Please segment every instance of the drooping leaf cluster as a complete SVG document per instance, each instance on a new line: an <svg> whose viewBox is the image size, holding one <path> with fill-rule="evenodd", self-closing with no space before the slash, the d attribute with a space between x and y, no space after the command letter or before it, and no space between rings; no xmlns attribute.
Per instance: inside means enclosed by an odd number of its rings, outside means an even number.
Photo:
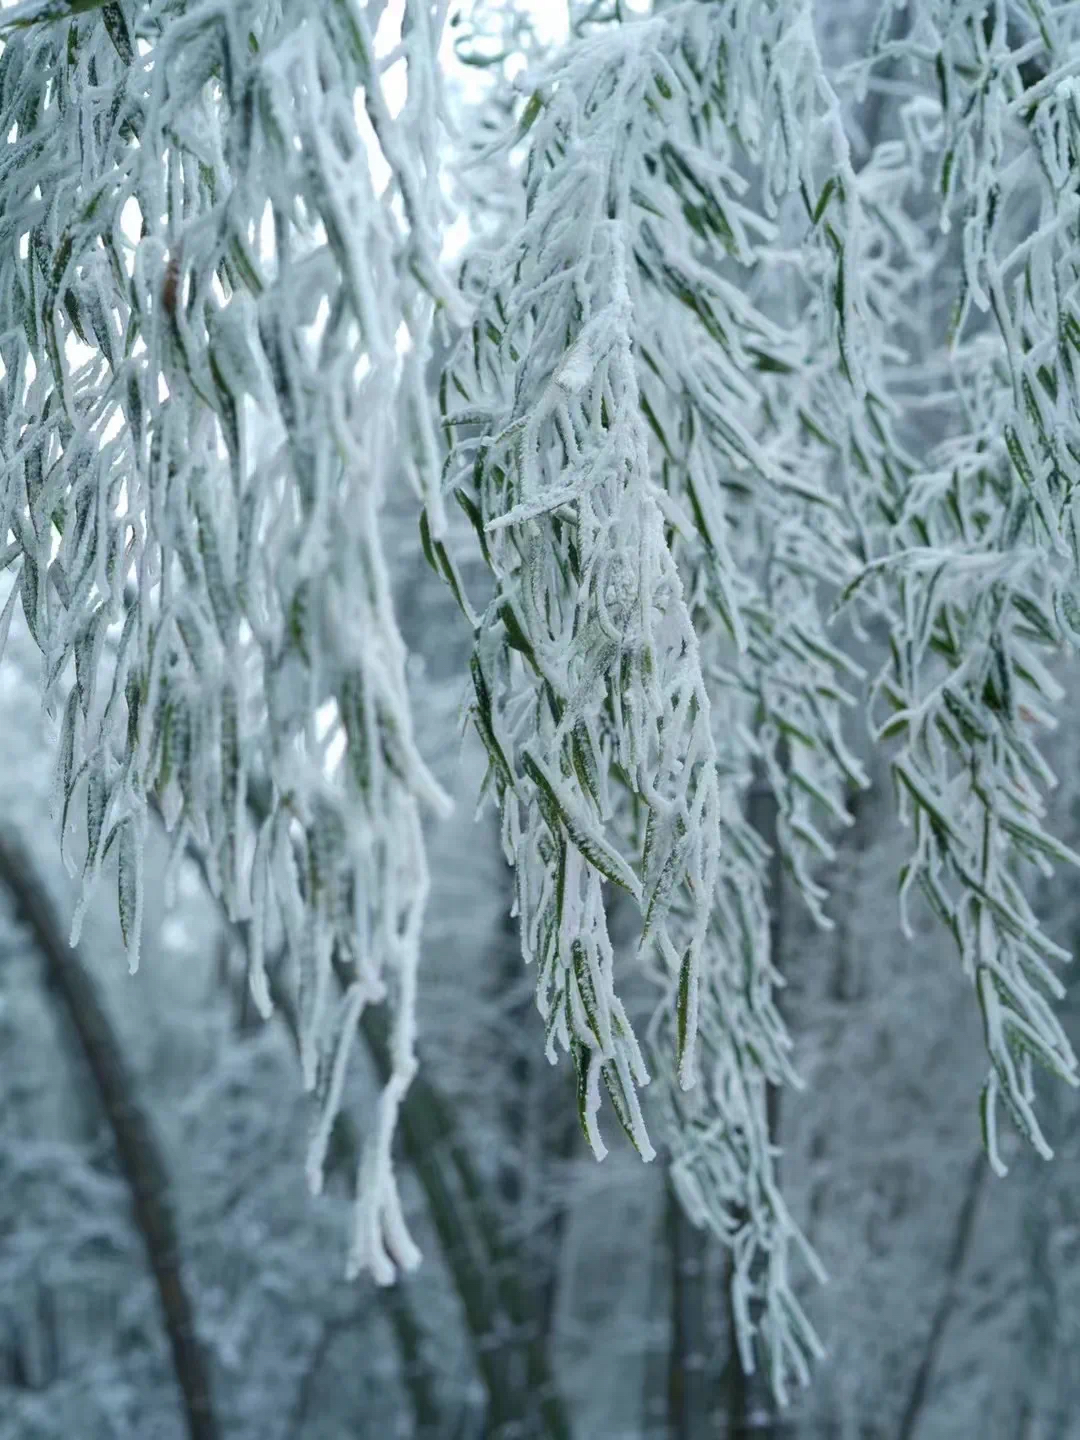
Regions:
<svg viewBox="0 0 1080 1440"><path fill-rule="evenodd" d="M393 1067L364 1159L352 1263L386 1279L418 1257L404 1227L389 1159L395 1113L415 1065L413 1001L426 882L418 804L446 807L412 742L403 663L379 532L379 508L388 478L401 476L397 435L408 433L417 477L430 475L433 438L420 363L439 291L434 13L423 3L407 7L408 100L394 117L383 94L368 11L356 2L244 4L109 4L92 14L20 7L0 58L0 105L5 143L0 304L3 560L17 569L16 593L43 655L46 704L61 713L56 802L62 839L85 807L84 903L110 849L118 853L120 920L135 964L142 902L141 851L148 804L159 808L180 852L195 844L233 917L249 921L252 985L260 1007L269 1009L264 952L280 943L299 992L305 1082L323 1101L309 1168L315 1185L361 1007L388 998L397 1015ZM334 1001L333 961L351 976L343 1000Z"/></svg>

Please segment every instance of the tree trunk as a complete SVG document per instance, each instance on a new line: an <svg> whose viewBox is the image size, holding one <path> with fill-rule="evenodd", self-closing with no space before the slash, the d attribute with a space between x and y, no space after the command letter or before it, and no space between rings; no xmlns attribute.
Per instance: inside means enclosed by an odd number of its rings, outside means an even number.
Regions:
<svg viewBox="0 0 1080 1440"><path fill-rule="evenodd" d="M751 1375L744 1374L736 1350L729 1368L731 1382L728 1400L728 1433L732 1436L752 1436L762 1440L784 1440L793 1433L791 1425L781 1415L772 1391L768 1375L759 1355L759 1362ZM764 775L759 773L751 789L748 804L748 819L772 850L768 878L770 910L770 952L774 965L782 971L784 910L783 864L777 833L778 807L772 789ZM780 1093L778 1087L770 1086L767 1099L767 1116L770 1139L775 1141L779 1131L780 1113ZM733 1312L730 1319L733 1349L735 1328Z"/></svg>
<svg viewBox="0 0 1080 1440"><path fill-rule="evenodd" d="M671 1280L671 1335L668 1376L668 1440L703 1440L708 1432L709 1395L705 1306L705 1256L707 1241L705 1232L690 1222L678 1198L669 1175L667 1189L667 1232Z"/></svg>
<svg viewBox="0 0 1080 1440"><path fill-rule="evenodd" d="M137 1088L94 982L79 957L59 929L49 897L27 854L14 840L0 835L0 879L29 928L46 965L51 986L60 997L73 1030L77 1036L113 1136L120 1165L130 1189L134 1219L141 1234L155 1280L190 1440L219 1440L220 1432L214 1413L208 1364L197 1335L192 1304L185 1281L176 1225L169 1199L169 1175L148 1118L137 1099Z"/></svg>
<svg viewBox="0 0 1080 1440"><path fill-rule="evenodd" d="M989 1168L984 1151L980 1149L972 1162L957 1218L944 1276L944 1282L919 1363L916 1370L897 1434L897 1440L913 1440L924 1415L926 1403L929 1396L934 1366L948 1322L956 1303L959 1284L973 1238L978 1202Z"/></svg>

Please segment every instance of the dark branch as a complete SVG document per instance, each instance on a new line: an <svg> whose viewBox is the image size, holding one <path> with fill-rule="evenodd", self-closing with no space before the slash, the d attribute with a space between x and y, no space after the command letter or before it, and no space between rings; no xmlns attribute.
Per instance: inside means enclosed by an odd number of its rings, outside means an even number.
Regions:
<svg viewBox="0 0 1080 1440"><path fill-rule="evenodd" d="M920 1421L928 1394L935 1359L948 1322L956 1303L958 1284L970 1248L979 1196L988 1169L984 1152L980 1149L971 1165L946 1267L944 1285L898 1431L897 1440L912 1440Z"/></svg>
<svg viewBox="0 0 1080 1440"><path fill-rule="evenodd" d="M220 1440L206 1358L197 1336L192 1304L185 1282L177 1230L169 1199L169 1174L148 1119L137 1098L137 1086L126 1065L121 1045L98 995L97 988L80 957L61 932L48 894L24 849L9 836L0 834L0 880L29 929L47 968L51 988L60 997L84 1055L114 1140L120 1165L130 1190L134 1220L143 1240L155 1280L177 1381L182 1395L190 1440Z"/></svg>

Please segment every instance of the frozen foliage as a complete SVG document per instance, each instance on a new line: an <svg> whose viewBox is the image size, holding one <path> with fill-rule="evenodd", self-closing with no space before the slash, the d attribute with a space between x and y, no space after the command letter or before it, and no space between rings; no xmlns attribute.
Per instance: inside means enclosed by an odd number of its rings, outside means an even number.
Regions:
<svg viewBox="0 0 1080 1440"><path fill-rule="evenodd" d="M9 38L0 61L5 156L2 291L4 464L0 522L28 623L43 652L46 703L62 708L56 806L63 839L81 795L87 812L84 903L109 848L118 853L120 916L134 966L142 915L142 831L151 797L182 846L196 844L233 917L250 919L252 985L259 1005L269 1008L263 958L268 936L281 931L300 986L305 1082L325 1097L309 1167L314 1185L361 1007L388 997L397 1015L394 1065L365 1154L352 1262L386 1279L418 1257L401 1221L389 1159L395 1112L413 1069L413 995L426 881L417 804L446 805L415 751L405 697L404 654L392 613L377 521L402 416L417 450L417 476L432 472L421 361L437 288L433 152L437 106L432 59L438 19L423 3L408 8L403 50L411 75L405 110L392 120L378 82L369 14L345 0L338 4L119 7L57 25L33 24ZM333 959L350 975L345 999L333 1001ZM398 363L395 337L405 324L414 357ZM391 170L379 197L370 156ZM36 19L34 6L5 17Z"/></svg>
<svg viewBox="0 0 1080 1440"><path fill-rule="evenodd" d="M879 27L878 49L908 60L915 93L903 106L915 176L934 183L926 232L937 272L949 276L953 306L946 335L938 313L914 336L915 362L885 380L908 405L933 402L947 414L943 440L917 460L901 454L875 494L888 526L868 571L888 574L893 628L892 663L874 686L879 740L898 735L903 746L892 764L903 815L914 815L916 850L902 873L902 900L916 883L953 933L982 1008L991 1069L983 1094L983 1124L991 1165L1004 1174L996 1135L999 1099L1041 1155L1052 1154L1034 1113L1033 1060L1076 1085L1076 1058L1047 1001L1064 993L1048 964L1068 957L1042 932L1024 890L1024 868L1077 857L1044 831L1042 791L1055 780L1033 739L1036 728L1049 726L1061 691L1046 669L1046 652L1080 641L1077 569L1080 558L1072 468L1076 463L1078 321L1074 248L1066 230L1073 201L1077 114L1072 89L1078 17L1071 7L925 4L914 8L905 38L891 42ZM963 217L954 243L951 220Z"/></svg>
<svg viewBox="0 0 1080 1440"><path fill-rule="evenodd" d="M317 1190L362 1012L385 1001L393 1012L391 1069L365 1133L351 1264L385 1282L416 1261L390 1165L395 1120L415 1068L415 994L427 884L420 811L448 805L415 744L383 538L383 499L406 479L419 501L420 544L472 631L470 716L483 744L550 1059L573 1055L582 1128L600 1157L602 1096L645 1160L654 1155L639 1092L654 1072L657 1113L685 1207L733 1250L733 1309L745 1368L759 1341L780 1398L819 1348L788 1274L793 1245L815 1267L778 1191L767 1095L793 1074L770 930L770 851L777 850L816 922L827 925L820 868L866 774L843 732L868 640L887 636L889 662L870 687L871 714L915 842L899 878L903 905L917 886L954 938L983 1016L991 1067L982 1102L987 1151L1000 1172L999 1101L1042 1155L1051 1153L1034 1110L1033 1060L1075 1085L1076 1059L1052 1008L1062 951L1042 930L1029 901L1033 868L1076 859L1041 823L1052 775L1034 740L1060 698L1047 658L1080 639L1078 505L1080 316L1074 243L1080 163L1080 15L1072 3L924 0L880 5L866 55L837 70L824 61L811 0L658 1L648 16L574 6L570 38L551 50L479 7L457 57L480 65L484 27L527 55L528 75L497 75L480 101L442 95L444 4L405 0L390 48L382 0L258 0L83 4L30 0L7 10L0 66L0 558L18 577L0 617L0 644L19 600L42 655L45 706L60 717L55 809L67 854L84 807L83 910L109 849L116 850L121 928L137 961L148 806L199 860L248 943L250 988L265 1015L273 980L296 994L303 1079L320 1101L307 1168ZM449 169L473 236L456 285L440 267ZM640 909L638 945L619 954L608 923L613 885ZM639 1041L624 996L631 972L653 980L656 1000ZM449 352L439 393L447 443L432 422L429 370ZM768 835L748 815L751 784L774 800Z"/></svg>
<svg viewBox="0 0 1080 1440"><path fill-rule="evenodd" d="M786 1245L797 1236L773 1182L764 1083L790 1077L786 1037L772 1002L763 844L741 815L741 797L762 744L751 734L747 691L766 708L770 768L785 797L783 838L814 898L800 845L818 838L801 795L780 773L774 752L780 733L824 733L824 753L860 780L835 727L834 648L819 639L812 589L791 573L810 550L829 574L829 523L794 526L795 508L836 510L797 474L798 434L771 424L744 373L784 346L781 329L693 256L695 238L718 237L752 264L751 226L771 237L774 227L738 202L746 186L728 160L716 82L731 31L695 5L650 22L591 37L541 80L520 121L529 141L526 221L486 271L486 300L445 381L448 426L480 430L455 448L447 479L472 516L497 584L473 653L474 717L490 754L508 857L514 860L526 958L535 960L551 1058L556 1040L575 1054L583 1125L597 1154L604 1154L596 1123L600 1078L637 1147L649 1156L633 1089L643 1069L617 993L600 887L606 878L634 894L643 912L641 943L667 999L654 1049L678 1123L671 1129L681 1186L694 1212L737 1248L736 1294L750 1333L751 1270L759 1250L769 1255L770 1345L778 1389L815 1341L787 1284ZM714 472L718 461L730 466L737 495L757 468L771 494L731 518L746 564L739 570ZM809 759L790 770L810 796L837 788ZM791 628L774 624L765 586L784 596ZM761 567L761 530L772 520L777 561ZM659 485L645 450L650 426L664 454ZM714 724L706 676L715 676L727 724ZM718 133L715 154L703 148L711 122ZM741 413L768 435L767 451ZM681 1098L703 1072L709 1085ZM686 326L672 300L693 311Z"/></svg>

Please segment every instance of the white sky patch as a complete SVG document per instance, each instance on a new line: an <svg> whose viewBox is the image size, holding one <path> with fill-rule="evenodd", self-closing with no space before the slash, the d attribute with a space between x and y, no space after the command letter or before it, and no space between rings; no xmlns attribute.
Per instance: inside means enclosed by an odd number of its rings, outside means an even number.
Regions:
<svg viewBox="0 0 1080 1440"><path fill-rule="evenodd" d="M401 31L405 7L405 0L390 0L382 12L374 37L375 57L379 60L385 59L397 46L401 40Z"/></svg>
<svg viewBox="0 0 1080 1440"><path fill-rule="evenodd" d="M142 222L142 211L135 196L129 196L121 209L120 222L121 232L132 248L124 257L124 263L129 275L133 274L135 261L133 252L140 242Z"/></svg>
<svg viewBox="0 0 1080 1440"><path fill-rule="evenodd" d="M404 106L407 96L407 64L404 56L397 59L382 75L382 90L387 108L392 118L396 118Z"/></svg>
<svg viewBox="0 0 1080 1440"><path fill-rule="evenodd" d="M69 363L70 368L74 371L95 360L99 353L96 346L85 344L71 331L65 349L65 355Z"/></svg>
<svg viewBox="0 0 1080 1440"><path fill-rule="evenodd" d="M530 13L535 33L544 45L556 45L566 40L569 34L569 15L567 5L560 0L526 0L525 9ZM643 8L631 3L628 8L634 9Z"/></svg>
<svg viewBox="0 0 1080 1440"><path fill-rule="evenodd" d="M261 255L276 262L276 237L272 202L267 199L259 224L258 235L258 250ZM255 244L255 237L253 233L251 242Z"/></svg>
<svg viewBox="0 0 1080 1440"><path fill-rule="evenodd" d="M306 337L312 346L317 349L323 337L330 314L330 305L327 296L323 295L319 301L314 320L310 325L304 327Z"/></svg>
<svg viewBox="0 0 1080 1440"><path fill-rule="evenodd" d="M125 201L121 211L121 227L125 237L137 243L140 236L142 213L137 198L133 194Z"/></svg>
<svg viewBox="0 0 1080 1440"><path fill-rule="evenodd" d="M343 726L336 730L325 751L324 769L328 775L333 773L340 765L345 755L347 747L347 736Z"/></svg>
<svg viewBox="0 0 1080 1440"><path fill-rule="evenodd" d="M459 212L452 222L447 227L443 236L442 258L444 263L449 265L456 261L464 250L471 233L468 219L464 212Z"/></svg>
<svg viewBox="0 0 1080 1440"><path fill-rule="evenodd" d="M316 737L320 741L325 739L336 720L338 711L336 701L331 699L323 703L316 711L315 722Z"/></svg>
<svg viewBox="0 0 1080 1440"><path fill-rule="evenodd" d="M117 406L110 415L108 420L102 430L99 440L99 448L116 438L124 429L126 422L122 408Z"/></svg>
<svg viewBox="0 0 1080 1440"><path fill-rule="evenodd" d="M509 56L504 65L504 72L507 78L512 81L516 79L521 73L525 71L527 63L524 56L519 53Z"/></svg>
<svg viewBox="0 0 1080 1440"><path fill-rule="evenodd" d="M401 32L404 13L404 0L390 0L380 18L374 38L376 60L384 61L391 56L401 43ZM381 82L384 99L391 116L395 119L404 106L407 95L407 67L404 54L393 61L383 73Z"/></svg>

